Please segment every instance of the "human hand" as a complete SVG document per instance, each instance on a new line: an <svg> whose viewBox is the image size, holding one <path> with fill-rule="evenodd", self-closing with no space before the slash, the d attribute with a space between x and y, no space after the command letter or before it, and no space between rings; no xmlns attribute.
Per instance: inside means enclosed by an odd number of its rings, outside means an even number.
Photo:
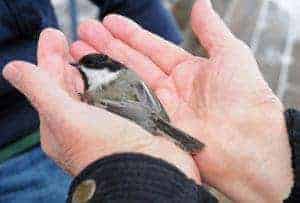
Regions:
<svg viewBox="0 0 300 203"><path fill-rule="evenodd" d="M76 60L89 53L100 52L108 55L136 71L154 90L169 114L173 123L178 127L186 131L206 144L206 148L194 157L197 163L204 181L222 191L235 201L240 202L279 202L288 196L292 183L291 154L283 114L283 108L281 103L268 86L260 73L258 66L249 48L243 43L236 39L214 11L208 2L200 0L195 3L192 14L192 26L199 39L208 52L209 59L194 56L180 48L144 30L133 22L123 17L115 15L107 16L102 23L93 20L89 20L82 23L79 28L80 41L74 43L71 49L71 53Z"/></svg>
<svg viewBox="0 0 300 203"><path fill-rule="evenodd" d="M8 64L3 71L4 77L8 80L18 89L27 96L39 113L41 124L40 123L41 137L41 145L44 151L62 167L72 175L76 175L88 165L92 162L108 155L125 152L136 153L141 153L162 159L174 165L190 178L200 184L200 176L196 165L190 155L179 149L176 145L161 137L151 135L140 127L129 121L106 111L86 104L79 101L78 92L83 92L83 82L77 70L69 65L70 60L67 41L62 33L56 30L48 29L41 33L38 48L38 66L23 62L18 61Z"/></svg>

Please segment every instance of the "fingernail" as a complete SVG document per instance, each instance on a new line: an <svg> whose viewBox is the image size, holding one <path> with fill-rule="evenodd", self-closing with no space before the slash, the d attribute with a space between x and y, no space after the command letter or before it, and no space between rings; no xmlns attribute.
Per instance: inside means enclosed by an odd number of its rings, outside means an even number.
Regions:
<svg viewBox="0 0 300 203"><path fill-rule="evenodd" d="M10 80L8 81L13 81L18 80L18 79L20 76L19 72L17 68L14 64L10 63L8 64L7 64L4 68L2 73L5 79Z"/></svg>

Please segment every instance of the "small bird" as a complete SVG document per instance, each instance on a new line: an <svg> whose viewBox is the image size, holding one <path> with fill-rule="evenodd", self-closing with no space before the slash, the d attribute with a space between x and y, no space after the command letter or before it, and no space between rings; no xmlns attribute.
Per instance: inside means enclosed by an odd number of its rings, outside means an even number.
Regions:
<svg viewBox="0 0 300 203"><path fill-rule="evenodd" d="M158 135L165 136L185 151L194 154L200 151L205 145L181 130L171 125L169 117L159 100L151 90L136 73L119 62L112 59L106 55L100 54L90 54L81 58L78 63L73 63L72 65L78 68L85 84L85 92L81 95L82 100L97 107L103 108L113 113L128 119L136 123L155 136Z"/></svg>

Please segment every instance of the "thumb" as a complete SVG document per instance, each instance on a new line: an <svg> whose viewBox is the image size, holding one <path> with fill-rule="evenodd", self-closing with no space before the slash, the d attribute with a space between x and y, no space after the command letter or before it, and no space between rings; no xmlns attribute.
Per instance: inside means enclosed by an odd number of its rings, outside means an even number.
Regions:
<svg viewBox="0 0 300 203"><path fill-rule="evenodd" d="M214 11L210 0L197 0L193 7L191 15L191 22L193 30L197 36L200 41L202 45L208 52L210 56L214 56L218 54L219 50L224 48L226 46L230 45L235 38L229 29L225 24L218 14Z"/></svg>
<svg viewBox="0 0 300 203"><path fill-rule="evenodd" d="M53 112L51 113L62 111L69 105L72 100L64 90L59 86L58 82L51 77L47 72L32 64L26 62L20 61L13 61L5 66L3 70L3 75L8 81L28 98L36 109L40 112Z"/></svg>

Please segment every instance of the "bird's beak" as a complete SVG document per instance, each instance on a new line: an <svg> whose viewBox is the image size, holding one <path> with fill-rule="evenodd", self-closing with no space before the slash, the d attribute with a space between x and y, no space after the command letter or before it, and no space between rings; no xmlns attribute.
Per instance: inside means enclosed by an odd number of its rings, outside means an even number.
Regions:
<svg viewBox="0 0 300 203"><path fill-rule="evenodd" d="M72 62L68 63L72 66L73 66L79 69L80 68L80 64L75 62L74 63Z"/></svg>

